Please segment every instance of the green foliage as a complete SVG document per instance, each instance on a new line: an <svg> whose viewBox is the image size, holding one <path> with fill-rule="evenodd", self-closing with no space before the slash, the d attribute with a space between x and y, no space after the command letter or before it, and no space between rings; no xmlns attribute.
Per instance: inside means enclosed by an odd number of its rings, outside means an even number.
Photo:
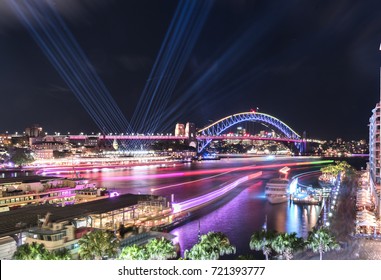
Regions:
<svg viewBox="0 0 381 280"><path fill-rule="evenodd" d="M304 247L304 242L303 238L297 237L296 233L295 232L291 233L280 233L276 235L271 244L272 249L277 253L281 256L279 257L289 260L293 258L293 254L296 250L305 248Z"/></svg>
<svg viewBox="0 0 381 280"><path fill-rule="evenodd" d="M69 250L65 248L61 250L52 252L51 255L50 259L53 260L71 260L72 258L71 254Z"/></svg>
<svg viewBox="0 0 381 280"><path fill-rule="evenodd" d="M335 177L341 172L343 173L351 169L352 167L345 161L335 161L335 164L331 164L320 169L323 174L325 174L330 175Z"/></svg>
<svg viewBox="0 0 381 280"><path fill-rule="evenodd" d="M44 245L40 243L32 242L34 243L28 244L24 244L18 247L16 251L13 256L13 259L18 260L48 260L50 256L50 252L46 249Z"/></svg>
<svg viewBox="0 0 381 280"><path fill-rule="evenodd" d="M162 260L175 258L177 256L176 249L172 242L163 237L161 238L152 239L146 244L145 248L147 252L149 260Z"/></svg>
<svg viewBox="0 0 381 280"><path fill-rule="evenodd" d="M105 231L100 230L96 230L85 235L79 240L79 255L81 259L98 260L106 258L112 258L116 256L118 252L119 245L118 241L113 234L113 233Z"/></svg>
<svg viewBox="0 0 381 280"><path fill-rule="evenodd" d="M148 255L146 250L145 247L136 245L135 244L131 246L127 246L122 249L121 253L118 258L120 260L148 260Z"/></svg>
<svg viewBox="0 0 381 280"><path fill-rule="evenodd" d="M17 166L21 166L30 163L34 161L34 159L31 154L31 152L26 149L22 148L14 148L10 150L10 161L14 163Z"/></svg>
<svg viewBox="0 0 381 280"><path fill-rule="evenodd" d="M69 260L71 259L71 255L69 251L65 249L60 251L49 252L42 243L32 242L34 243L29 244L27 243L20 246L17 249L13 256L13 259L18 260Z"/></svg>
<svg viewBox="0 0 381 280"><path fill-rule="evenodd" d="M324 227L322 227L318 229L315 228L313 231L309 232L309 234L307 240L307 248L312 249L313 252L319 252L320 256L320 260L322 260L322 254L331 250L338 249L340 248L333 235L331 235L328 229Z"/></svg>
<svg viewBox="0 0 381 280"><path fill-rule="evenodd" d="M263 230L259 231L255 231L251 237L249 245L251 250L262 251L266 258L266 260L268 260L270 253L271 255L272 247L272 243L276 236L276 233L273 231L266 231Z"/></svg>
<svg viewBox="0 0 381 280"><path fill-rule="evenodd" d="M189 250L185 250L184 255L185 259L198 260L217 260L221 256L227 254L231 254L236 252L235 246L231 245L229 240L227 236L223 233L219 232L209 232L209 233L201 236L201 240L196 244Z"/></svg>
<svg viewBox="0 0 381 280"><path fill-rule="evenodd" d="M172 242L163 237L161 238L157 238L149 240L149 241L145 246L141 246L135 245L124 247L118 259L123 260L163 260L175 258L177 255L176 249Z"/></svg>

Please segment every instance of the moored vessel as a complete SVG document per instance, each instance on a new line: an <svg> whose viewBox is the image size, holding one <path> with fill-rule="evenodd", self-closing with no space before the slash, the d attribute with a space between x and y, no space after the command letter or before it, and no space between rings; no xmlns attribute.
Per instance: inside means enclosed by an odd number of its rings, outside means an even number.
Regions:
<svg viewBox="0 0 381 280"><path fill-rule="evenodd" d="M265 194L268 201L273 204L282 203L288 201L289 197L288 188L289 184L289 180L285 178L273 178L268 181L265 188Z"/></svg>

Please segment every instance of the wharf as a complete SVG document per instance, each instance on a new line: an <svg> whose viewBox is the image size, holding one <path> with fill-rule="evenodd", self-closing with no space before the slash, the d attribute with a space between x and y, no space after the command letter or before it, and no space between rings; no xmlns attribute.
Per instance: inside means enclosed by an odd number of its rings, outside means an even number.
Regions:
<svg viewBox="0 0 381 280"><path fill-rule="evenodd" d="M23 229L38 226L38 217L44 217L48 212L51 213L51 221L54 222L73 220L77 218L86 217L92 215L100 215L118 210L118 209L131 208L136 207L139 201L145 200L157 196L126 194L115 197L103 199L80 204L70 205L63 207L57 207L50 205L42 205L22 207L14 210L0 213L0 237L6 236L19 233ZM19 225L24 225L21 229Z"/></svg>

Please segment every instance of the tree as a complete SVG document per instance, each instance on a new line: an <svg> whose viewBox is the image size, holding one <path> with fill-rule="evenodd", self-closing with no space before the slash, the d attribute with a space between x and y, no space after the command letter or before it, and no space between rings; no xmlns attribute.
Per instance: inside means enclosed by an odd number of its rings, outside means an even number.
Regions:
<svg viewBox="0 0 381 280"><path fill-rule="evenodd" d="M72 258L72 256L69 250L65 248L66 249L58 250L60 251L55 251L51 252L50 256L50 260L71 260Z"/></svg>
<svg viewBox="0 0 381 280"><path fill-rule="evenodd" d="M330 234L327 228L323 227L322 227L318 229L314 228L313 231L310 231L307 240L307 248L312 249L313 252L319 252L320 256L320 260L322 260L322 257L323 253L327 252L334 249L338 249L340 248L334 237Z"/></svg>
<svg viewBox="0 0 381 280"><path fill-rule="evenodd" d="M304 247L304 243L303 238L301 238L297 237L295 232L290 234L288 233L280 233L274 238L272 244L271 242L271 246L280 256L282 258L289 260L293 258L293 252Z"/></svg>
<svg viewBox="0 0 381 280"><path fill-rule="evenodd" d="M148 259L148 255L146 249L143 247L135 244L131 246L127 246L122 249L121 253L118 258L120 260L146 260Z"/></svg>
<svg viewBox="0 0 381 280"><path fill-rule="evenodd" d="M236 252L235 246L231 245L229 240L227 236L223 233L219 232L210 232L207 234L201 236L201 240L196 244L189 250L185 250L184 255L185 259L200 260L217 260L221 256L227 254L231 254Z"/></svg>
<svg viewBox="0 0 381 280"><path fill-rule="evenodd" d="M176 248L172 242L162 237L163 238L158 238L152 239L147 243L145 247L148 254L148 259L153 260L162 260L174 258L177 256Z"/></svg>
<svg viewBox="0 0 381 280"><path fill-rule="evenodd" d="M152 239L144 246L133 245L124 247L118 259L125 260L162 260L174 258L178 255L177 254L176 249L172 242L163 237L159 238Z"/></svg>
<svg viewBox="0 0 381 280"><path fill-rule="evenodd" d="M35 242L31 243L31 244L27 243L20 246L17 249L13 256L13 259L18 260L47 260L51 259L51 253L47 250L43 244Z"/></svg>
<svg viewBox="0 0 381 280"><path fill-rule="evenodd" d="M263 230L259 231L255 231L251 237L249 245L251 250L262 251L265 256L265 257L267 261L272 250L271 246L273 241L275 237L275 232L271 231L268 231Z"/></svg>
<svg viewBox="0 0 381 280"><path fill-rule="evenodd" d="M31 152L26 149L22 148L14 148L10 150L10 161L14 163L16 166L20 166L33 162L34 160L33 155L32 157Z"/></svg>
<svg viewBox="0 0 381 280"><path fill-rule="evenodd" d="M86 234L78 241L79 247L79 254L80 258L85 259L94 259L98 260L108 258L112 258L116 256L118 251L119 246L118 241L113 234L113 233L105 231L100 230L96 230Z"/></svg>

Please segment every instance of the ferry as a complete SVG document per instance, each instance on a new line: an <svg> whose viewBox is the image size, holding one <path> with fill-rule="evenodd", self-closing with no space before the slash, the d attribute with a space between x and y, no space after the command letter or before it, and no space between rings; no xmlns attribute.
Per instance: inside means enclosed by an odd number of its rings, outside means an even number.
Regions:
<svg viewBox="0 0 381 280"><path fill-rule="evenodd" d="M78 179L56 178L48 180L43 180L44 177L34 177L33 180L19 179L15 178L10 182L4 183L0 191L0 212L8 211L17 208L30 205L50 204L59 205L73 204L75 200L76 192L88 186L88 179Z"/></svg>
<svg viewBox="0 0 381 280"><path fill-rule="evenodd" d="M161 232L168 232L190 221L191 217L192 217L190 212L185 213L187 214L177 215L177 216L173 218L172 222L171 222L154 227L153 230L155 230Z"/></svg>
<svg viewBox="0 0 381 280"><path fill-rule="evenodd" d="M265 188L265 194L267 199L270 203L275 204L286 202L288 201L289 197L288 188L290 181L286 178L273 178L268 181Z"/></svg>
<svg viewBox="0 0 381 280"><path fill-rule="evenodd" d="M23 183L16 185L8 185L4 190L0 190L0 212L6 212L21 207L33 205L51 204L57 206L63 206L91 201L110 197L119 196L119 193L114 191L108 191L107 188L101 187L96 187L95 184L89 184L87 179L78 179L56 178L55 180L51 180L47 183L36 182L30 183ZM53 184L59 181L59 184Z"/></svg>
<svg viewBox="0 0 381 280"><path fill-rule="evenodd" d="M94 184L93 186L84 188L76 191L74 202L75 204L82 203L106 198L119 196L119 193L115 191L111 192L106 189L108 188L102 187L96 187Z"/></svg>

